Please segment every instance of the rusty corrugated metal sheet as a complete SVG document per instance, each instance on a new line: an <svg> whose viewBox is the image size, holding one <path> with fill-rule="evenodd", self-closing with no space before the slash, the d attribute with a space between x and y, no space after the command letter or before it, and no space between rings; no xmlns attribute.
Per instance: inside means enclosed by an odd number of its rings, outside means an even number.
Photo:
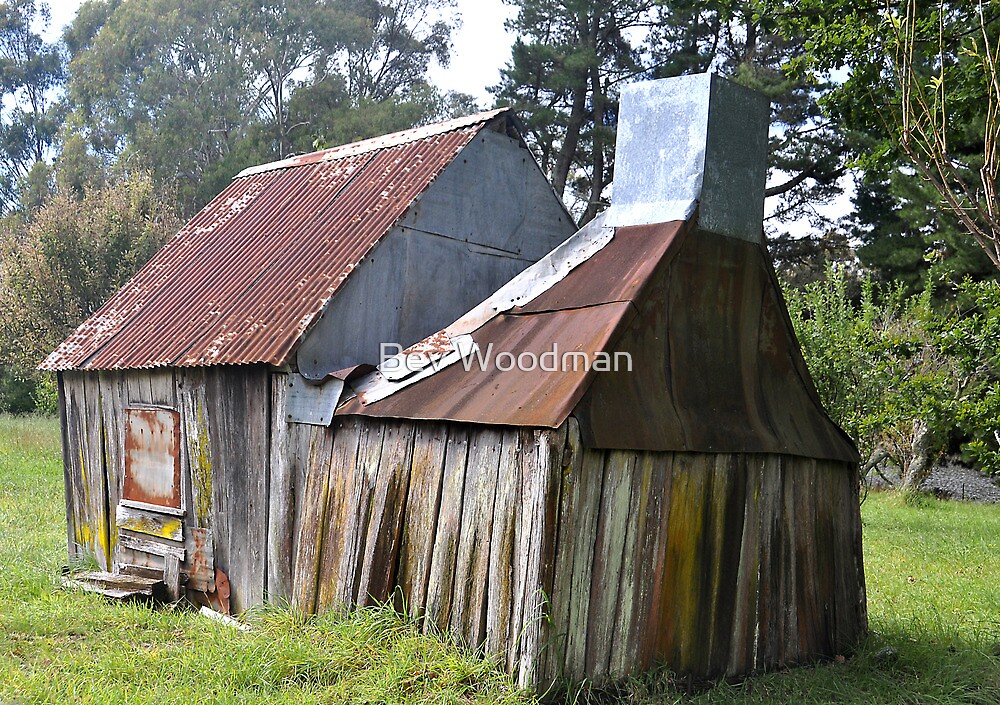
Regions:
<svg viewBox="0 0 1000 705"><path fill-rule="evenodd" d="M587 382L594 372L581 364L567 371L500 369L507 367L507 358L497 358L498 353L511 352L515 355L534 355L541 365L553 366L541 355L553 350L559 358L565 353L598 351L604 349L617 331L635 314L630 302L614 302L595 306L527 315L500 314L475 332L484 365L473 354L469 370L464 365L468 360L454 364L380 401L364 406L355 398L338 409L338 415L348 414L545 427L559 425L552 420L565 418L585 391Z"/></svg>
<svg viewBox="0 0 1000 705"><path fill-rule="evenodd" d="M520 426L557 427L572 413L580 422L585 443L591 447L672 451L781 453L857 463L857 453L850 439L826 416L810 380L765 252L760 245L696 230L695 222L619 228L611 242L534 300L489 320L471 334L481 354L491 347L494 363L481 370L477 361L455 363L380 400L363 405L358 397L343 404L337 413ZM593 360L598 352L628 352L632 361L631 371L500 371L495 363L498 352L541 354L556 345L560 352L583 351Z"/></svg>
<svg viewBox="0 0 1000 705"><path fill-rule="evenodd" d="M305 332L358 263L479 130L506 111L498 110L248 170L200 212L129 282L46 359L42 369L111 369L258 363L284 364Z"/></svg>
<svg viewBox="0 0 1000 705"><path fill-rule="evenodd" d="M472 333L480 351L467 371L467 360L450 365L425 379L365 407L357 398L342 406L338 413L517 425L555 427L565 420L597 372L592 369L543 371L498 370L495 354L506 352L538 356L552 350L560 360L564 353L582 352L591 356L607 348L612 339L635 315L634 299L639 295L653 271L669 253L671 243L685 228L685 223L677 222L660 226L656 237L648 237L638 229L619 229L612 241L550 288L521 307L493 317ZM440 332L410 348L417 351L440 350L445 348ZM489 363L483 370L477 361L490 356Z"/></svg>

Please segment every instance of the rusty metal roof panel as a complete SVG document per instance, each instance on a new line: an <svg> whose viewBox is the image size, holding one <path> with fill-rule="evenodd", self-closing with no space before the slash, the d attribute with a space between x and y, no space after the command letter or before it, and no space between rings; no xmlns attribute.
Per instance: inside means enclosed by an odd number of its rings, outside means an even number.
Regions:
<svg viewBox="0 0 1000 705"><path fill-rule="evenodd" d="M571 411L586 389L589 381L596 373L592 367L593 353L604 349L617 333L635 314L630 302L613 302L584 308L528 314L506 313L494 317L475 332L479 352L377 402L364 406L357 397L341 406L337 415L356 414L392 417L542 427L557 426ZM533 369L507 369L510 361L505 356L510 353L523 357L527 368L529 357L538 363ZM590 358L568 357L565 371L560 364L566 353L582 353Z"/></svg>
<svg viewBox="0 0 1000 705"><path fill-rule="evenodd" d="M251 171L236 180L174 236L143 269L46 359L42 369L110 369L257 363L284 364L302 336L355 267L477 132L504 111L495 111L408 132L362 149L336 149L314 159L297 158L265 170Z"/></svg>
<svg viewBox="0 0 1000 705"><path fill-rule="evenodd" d="M611 241L526 304L494 315L473 331L462 358L386 395L372 394L369 387L354 385L359 395L343 403L336 413L519 426L556 427L572 414L580 420L585 443L592 447L673 451L782 453L857 463L854 444L825 414L809 378L763 246L701 231L691 221L617 229ZM583 353L593 362L599 353L627 353L629 362L607 371L568 369L564 363L552 371L498 365L500 353L530 361L549 351ZM443 344L432 336L436 349Z"/></svg>

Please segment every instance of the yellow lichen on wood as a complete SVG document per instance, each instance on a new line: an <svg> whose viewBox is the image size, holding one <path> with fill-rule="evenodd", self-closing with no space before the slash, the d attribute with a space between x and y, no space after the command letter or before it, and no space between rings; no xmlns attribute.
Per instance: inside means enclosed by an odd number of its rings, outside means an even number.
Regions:
<svg viewBox="0 0 1000 705"><path fill-rule="evenodd" d="M182 523L180 519L156 519L146 516L135 515L123 518L119 517L118 527L157 537L176 540L182 532Z"/></svg>
<svg viewBox="0 0 1000 705"><path fill-rule="evenodd" d="M198 526L206 526L212 510L212 470L209 440L205 422L203 405L199 399L197 406L197 418L196 431L192 443L192 483L195 489L195 513Z"/></svg>

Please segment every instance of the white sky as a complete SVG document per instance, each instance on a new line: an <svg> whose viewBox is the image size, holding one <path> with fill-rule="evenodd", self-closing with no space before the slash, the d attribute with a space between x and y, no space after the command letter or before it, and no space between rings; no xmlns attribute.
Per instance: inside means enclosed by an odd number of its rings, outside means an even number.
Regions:
<svg viewBox="0 0 1000 705"><path fill-rule="evenodd" d="M500 69L509 61L513 35L508 34L504 28L504 21L513 15L515 9L499 0L456 0L460 25L453 33L453 51L450 66L445 69L435 64L430 71L431 81L443 89L459 91L473 95L484 109L492 104L492 98L485 89L500 82ZM63 28L71 22L83 0L48 0L53 21L44 36L51 41L61 35Z"/></svg>

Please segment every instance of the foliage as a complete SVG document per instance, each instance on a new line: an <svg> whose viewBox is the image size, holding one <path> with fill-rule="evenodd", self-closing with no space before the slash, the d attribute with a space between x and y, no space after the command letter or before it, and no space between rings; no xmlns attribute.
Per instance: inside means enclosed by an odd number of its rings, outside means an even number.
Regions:
<svg viewBox="0 0 1000 705"><path fill-rule="evenodd" d="M938 195L926 182L912 174L898 169L887 170L869 169L858 183L853 200L855 210L845 219L846 231L843 235L858 243L857 256L863 266L881 281L898 283L910 294L920 292L927 281L938 282L935 289L940 290L940 281L948 281L955 286L967 277L976 280L996 277L996 269L981 248L969 239L956 221L940 208Z"/></svg>
<svg viewBox="0 0 1000 705"><path fill-rule="evenodd" d="M763 0L614 0L507 0L519 10L510 27L520 35L500 84L492 89L499 102L510 103L527 112L529 135L557 192L578 205L575 209L586 222L606 205L605 189L612 179L614 138L620 84L642 78L657 78L712 69L768 95L773 104L773 126L770 153L771 186L767 194L775 199L776 223L814 215L816 206L840 194L846 151L842 135L821 114L817 99L827 87L813 74L801 78L789 76L785 69L790 59L801 52L801 35L782 33L773 15L777 10Z"/></svg>
<svg viewBox="0 0 1000 705"><path fill-rule="evenodd" d="M997 267L996 221L999 205L995 190L998 168L1000 92L997 70L1000 33L1000 3L996 0L921 2L914 0L871 1L860 5L852 0L800 0L779 13L783 31L805 37L802 52L789 63L788 70L795 76L842 77L822 98L823 110L849 138L855 166L882 174L891 171L928 182L941 206L961 225L964 238L982 248Z"/></svg>
<svg viewBox="0 0 1000 705"><path fill-rule="evenodd" d="M55 346L130 278L181 225L149 174L141 172L89 188L80 198L74 193L56 195L23 226L7 228L0 241L0 359L12 379L36 383L39 379L34 369ZM51 407L51 384L37 388L36 400L43 408Z"/></svg>
<svg viewBox="0 0 1000 705"><path fill-rule="evenodd" d="M519 35L512 49L512 60L503 71L501 84L491 89L499 102L509 104L527 113L526 128L556 192L575 200L582 223L590 220L605 206L604 189L611 182L618 84L645 72L644 56L631 35L655 21L659 3L650 0L506 0L519 10L507 28Z"/></svg>
<svg viewBox="0 0 1000 705"><path fill-rule="evenodd" d="M81 9L65 38L71 54L67 92L72 113L66 134L81 134L104 161L140 164L152 170L158 183L175 185L185 214L194 213L244 167L285 157L297 148L311 151L313 141L331 142L339 134L359 131L338 129L340 119L349 114L357 127L373 107L373 124L395 113L394 130L414 126L406 118L424 122L436 114L442 94L428 88L425 79L430 60L448 61L449 25L433 18L433 12L449 8L452 0L359 0L318 2L299 0L277 3L252 0L218 3L207 0L93 0ZM382 125L359 130L366 137L375 135ZM409 109L396 112L391 107L402 103Z"/></svg>
<svg viewBox="0 0 1000 705"><path fill-rule="evenodd" d="M857 442L869 469L888 459L901 469L903 487L917 489L929 473L933 462L955 437L966 442L966 449L987 471L1000 472L995 429L1000 428L1000 283L963 281L947 310L934 311L930 287L918 295L906 296L899 285L880 285L864 279L858 303L849 296L849 279L842 270L830 270L826 278L799 289L785 288L788 308L814 382L828 412Z"/></svg>
<svg viewBox="0 0 1000 705"><path fill-rule="evenodd" d="M0 214L14 210L20 200L19 195L34 166L47 158L54 144L61 119L61 108L53 99L53 90L61 83L64 73L63 59L57 47L43 41L36 27L48 25L50 18L48 4L34 0L15 0L0 4L0 96L3 100L4 117L0 122Z"/></svg>

